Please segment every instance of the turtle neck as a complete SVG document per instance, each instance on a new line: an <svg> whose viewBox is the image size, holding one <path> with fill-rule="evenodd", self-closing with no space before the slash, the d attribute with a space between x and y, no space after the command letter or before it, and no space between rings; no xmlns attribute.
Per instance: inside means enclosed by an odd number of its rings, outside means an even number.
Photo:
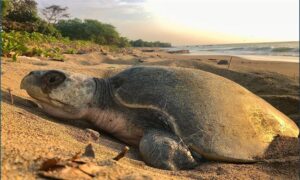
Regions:
<svg viewBox="0 0 300 180"><path fill-rule="evenodd" d="M101 109L105 109L112 105L113 103L112 95L112 91L110 83L108 80L109 79L97 78L93 78L95 82L95 88L94 97L92 102L92 106L95 107L100 107Z"/></svg>

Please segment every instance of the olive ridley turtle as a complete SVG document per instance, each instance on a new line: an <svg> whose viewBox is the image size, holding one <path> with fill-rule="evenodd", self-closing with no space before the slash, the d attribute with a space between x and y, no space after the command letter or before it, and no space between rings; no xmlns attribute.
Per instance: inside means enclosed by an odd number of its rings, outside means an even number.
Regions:
<svg viewBox="0 0 300 180"><path fill-rule="evenodd" d="M47 113L60 118L75 119L86 119L99 128L111 134L125 143L139 147L140 154L145 162L154 167L173 170L180 169L189 169L195 167L202 158L221 161L234 162L255 162L258 158L263 158L266 151L276 136L297 138L299 134L299 129L293 121L262 99L236 83L220 76L205 71L180 68L156 67L137 66L125 70L110 78L98 78L57 70L33 71L22 79L21 88L25 89L30 96L35 99L43 110Z"/></svg>

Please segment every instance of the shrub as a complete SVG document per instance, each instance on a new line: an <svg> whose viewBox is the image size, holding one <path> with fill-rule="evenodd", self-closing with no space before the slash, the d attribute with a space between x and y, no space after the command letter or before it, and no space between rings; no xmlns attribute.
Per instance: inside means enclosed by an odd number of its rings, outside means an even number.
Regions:
<svg viewBox="0 0 300 180"><path fill-rule="evenodd" d="M22 38L21 36L20 38L20 34L14 33L7 33L3 32L1 33L2 43L2 56L6 56L8 57L12 56L13 53L15 59L17 55L19 55L23 54L23 53L28 51L28 47L26 45L26 37Z"/></svg>
<svg viewBox="0 0 300 180"><path fill-rule="evenodd" d="M100 51L101 47L98 45L90 42L84 41L72 41L67 38L61 38L63 37L58 38L56 37L35 32L31 33L25 32L15 32L17 31L5 32L4 31L1 33L2 43L2 56L17 58L18 55L35 56L39 56L52 58L59 59L63 59L63 53L67 53L74 54L80 51L88 52L93 51Z"/></svg>

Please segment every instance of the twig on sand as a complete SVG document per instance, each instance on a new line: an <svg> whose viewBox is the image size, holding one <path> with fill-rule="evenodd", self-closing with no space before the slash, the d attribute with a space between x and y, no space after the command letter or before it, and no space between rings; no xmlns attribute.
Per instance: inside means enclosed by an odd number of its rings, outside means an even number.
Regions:
<svg viewBox="0 0 300 180"><path fill-rule="evenodd" d="M233 57L231 56L228 66L228 70L230 68L231 62Z"/></svg>
<svg viewBox="0 0 300 180"><path fill-rule="evenodd" d="M10 100L12 105L14 104L14 100L12 92L12 89L11 88L7 88L8 92L10 96Z"/></svg>
<svg viewBox="0 0 300 180"><path fill-rule="evenodd" d="M59 58L50 58L51 62L52 61L64 62L64 60Z"/></svg>
<svg viewBox="0 0 300 180"><path fill-rule="evenodd" d="M125 146L121 152L115 157L112 159L117 161L124 157L129 150L129 147L127 146Z"/></svg>

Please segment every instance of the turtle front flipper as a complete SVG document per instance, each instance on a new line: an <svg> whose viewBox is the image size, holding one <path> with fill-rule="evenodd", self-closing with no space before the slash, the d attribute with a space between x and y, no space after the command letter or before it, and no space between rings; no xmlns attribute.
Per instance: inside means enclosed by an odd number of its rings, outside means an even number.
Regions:
<svg viewBox="0 0 300 180"><path fill-rule="evenodd" d="M140 152L145 162L153 167L170 170L191 169L198 165L197 163L191 154L187 146L176 136L170 133L165 132L157 130L147 130L141 140L139 146Z"/></svg>

